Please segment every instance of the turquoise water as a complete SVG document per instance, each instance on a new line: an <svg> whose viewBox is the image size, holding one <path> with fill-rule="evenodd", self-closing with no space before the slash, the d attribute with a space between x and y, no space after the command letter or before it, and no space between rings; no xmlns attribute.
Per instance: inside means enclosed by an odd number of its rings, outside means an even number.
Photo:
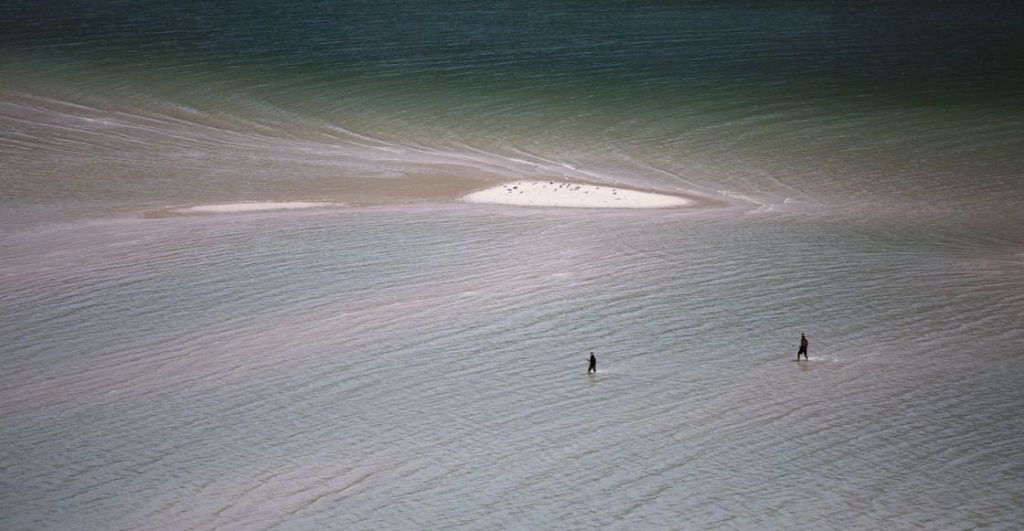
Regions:
<svg viewBox="0 0 1024 531"><path fill-rule="evenodd" d="M189 3L84 1L0 6L0 386L0 527L11 529L209 528L358 529L403 528L1013 528L1022 520L1024 345L1024 128L1021 11L1013 2L773 2L387 2ZM707 196L717 207L652 211L520 208L460 203L462 194L524 177ZM177 208L235 202L292 200L336 203L302 211L176 215ZM811 340L810 361L793 363L800 332ZM588 352L598 353L598 376L585 375Z"/></svg>

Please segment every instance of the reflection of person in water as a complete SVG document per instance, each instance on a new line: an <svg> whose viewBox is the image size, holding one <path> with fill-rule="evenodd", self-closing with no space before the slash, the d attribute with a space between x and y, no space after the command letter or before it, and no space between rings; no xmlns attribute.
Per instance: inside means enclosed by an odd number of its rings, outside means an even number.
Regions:
<svg viewBox="0 0 1024 531"><path fill-rule="evenodd" d="M588 374L592 372L596 374L596 358L593 352L591 352L590 355L589 359Z"/></svg>
<svg viewBox="0 0 1024 531"><path fill-rule="evenodd" d="M808 360L808 356L807 351L809 342L805 336L801 333L801 338L800 345L797 356L797 361L801 360L800 359L800 355L803 354L805 360Z"/></svg>

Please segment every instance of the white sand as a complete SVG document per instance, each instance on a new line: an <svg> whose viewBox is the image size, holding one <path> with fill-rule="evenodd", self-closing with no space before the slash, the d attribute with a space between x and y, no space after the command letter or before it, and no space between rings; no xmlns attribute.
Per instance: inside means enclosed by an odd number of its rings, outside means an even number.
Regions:
<svg viewBox="0 0 1024 531"><path fill-rule="evenodd" d="M554 181L516 181L472 193L461 198L466 202L527 206L569 207L582 208L659 208L689 206L696 204L693 200L673 195L637 191L607 186L602 186Z"/></svg>
<svg viewBox="0 0 1024 531"><path fill-rule="evenodd" d="M324 202L245 202L243 203L235 203L200 205L191 207L171 209L170 212L181 213L234 213L251 212L313 208L336 206L336 203Z"/></svg>

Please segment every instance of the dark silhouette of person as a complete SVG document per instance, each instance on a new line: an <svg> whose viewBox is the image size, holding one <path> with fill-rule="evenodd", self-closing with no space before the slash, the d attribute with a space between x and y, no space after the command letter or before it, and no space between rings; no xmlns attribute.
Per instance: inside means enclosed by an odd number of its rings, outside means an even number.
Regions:
<svg viewBox="0 0 1024 531"><path fill-rule="evenodd" d="M592 372L596 374L596 365L597 361L595 356L593 352L591 352L590 355L589 360L589 364L587 372L588 374Z"/></svg>
<svg viewBox="0 0 1024 531"><path fill-rule="evenodd" d="M803 354L805 360L808 360L808 356L807 351L809 342L803 333L801 335L800 345L797 356L797 361L801 360L800 359L800 355Z"/></svg>

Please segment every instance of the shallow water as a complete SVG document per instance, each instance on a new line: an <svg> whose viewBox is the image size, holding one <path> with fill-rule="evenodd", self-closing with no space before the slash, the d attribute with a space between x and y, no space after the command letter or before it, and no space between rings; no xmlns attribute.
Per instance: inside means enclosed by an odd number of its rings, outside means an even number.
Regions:
<svg viewBox="0 0 1024 531"><path fill-rule="evenodd" d="M357 529L400 528L1014 528L1024 517L1022 305L1024 298L1024 201L1018 17L1004 5L878 3L869 8L700 2L626 8L606 3L534 5L530 15L494 4L350 3L341 8L301 2L242 10L141 3L133 10L95 1L40 10L24 4L0 7L10 31L0 33L0 316L0 527L8 529L212 528ZM535 177L705 196L724 206L650 211L522 208L458 203L458 196L502 182ZM322 202L307 209L256 211L246 202ZM810 361L793 362L801 332L810 337ZM598 375L585 374L588 352L598 355Z"/></svg>

